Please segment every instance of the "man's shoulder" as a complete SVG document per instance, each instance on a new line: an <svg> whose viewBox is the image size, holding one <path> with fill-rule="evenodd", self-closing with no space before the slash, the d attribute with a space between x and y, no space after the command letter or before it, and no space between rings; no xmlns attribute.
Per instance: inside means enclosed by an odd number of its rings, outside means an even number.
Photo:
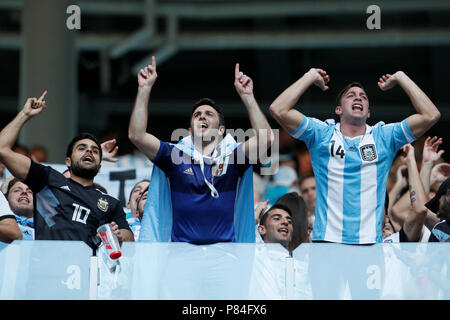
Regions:
<svg viewBox="0 0 450 320"><path fill-rule="evenodd" d="M100 199L103 198L109 202L112 203L119 203L120 201L115 197L109 194L105 193L98 189L94 187L86 189L87 193L88 192L94 197L96 197Z"/></svg>

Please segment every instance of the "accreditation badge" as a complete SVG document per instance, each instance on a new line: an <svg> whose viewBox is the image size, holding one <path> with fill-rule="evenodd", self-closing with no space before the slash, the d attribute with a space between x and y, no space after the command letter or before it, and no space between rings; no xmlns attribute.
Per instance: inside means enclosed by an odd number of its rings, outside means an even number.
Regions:
<svg viewBox="0 0 450 320"><path fill-rule="evenodd" d="M226 174L227 168L229 161L229 156L224 157L220 158L219 157L219 161L215 163L212 167L212 176L221 176L224 174Z"/></svg>

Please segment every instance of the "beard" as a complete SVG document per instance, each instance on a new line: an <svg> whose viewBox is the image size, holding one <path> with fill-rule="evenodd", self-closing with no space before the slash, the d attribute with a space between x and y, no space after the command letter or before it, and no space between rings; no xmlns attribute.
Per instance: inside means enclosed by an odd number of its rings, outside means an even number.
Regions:
<svg viewBox="0 0 450 320"><path fill-rule="evenodd" d="M34 214L34 212L33 208L22 208L16 207L18 208L12 208L15 210L12 210L16 215L27 218L32 218Z"/></svg>
<svg viewBox="0 0 450 320"><path fill-rule="evenodd" d="M91 167L85 167L79 162L72 162L72 166L70 168L72 174L79 177L91 180L96 176L99 170L99 165L97 164Z"/></svg>

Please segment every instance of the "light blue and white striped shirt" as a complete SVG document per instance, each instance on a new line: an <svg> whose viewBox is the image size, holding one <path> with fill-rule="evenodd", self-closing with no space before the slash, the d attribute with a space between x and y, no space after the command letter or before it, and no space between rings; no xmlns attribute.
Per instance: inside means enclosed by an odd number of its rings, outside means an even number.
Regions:
<svg viewBox="0 0 450 320"><path fill-rule="evenodd" d="M312 236L312 241L327 241L339 243L358 244L366 244L378 242L382 242L382 226L387 178L393 159L398 151L402 146L416 140L410 130L406 120L398 123L386 124L379 122L373 126L366 125L366 131L364 135L351 138L343 136L340 130L340 123L335 124L334 119L329 119L324 122L317 119L304 116L302 123L299 128L290 134L295 138L305 142L311 154L311 160L316 180L316 194L315 221Z"/></svg>

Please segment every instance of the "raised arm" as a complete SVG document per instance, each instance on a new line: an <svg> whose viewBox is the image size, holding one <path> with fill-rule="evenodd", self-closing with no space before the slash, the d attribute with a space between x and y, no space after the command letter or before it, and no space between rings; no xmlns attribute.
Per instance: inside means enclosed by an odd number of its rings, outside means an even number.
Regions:
<svg viewBox="0 0 450 320"><path fill-rule="evenodd" d="M303 114L295 109L294 107L300 98L313 83L324 91L328 89L327 83L329 83L330 79L325 70L314 68L312 68L288 88L279 96L275 100L269 108L271 114L283 128L289 132L295 131L301 124L303 120Z"/></svg>
<svg viewBox="0 0 450 320"><path fill-rule="evenodd" d="M430 178L432 169L434 165L441 157L445 150L438 150L440 144L441 145L443 141L442 138L437 138L436 136L432 138L431 137L427 137L424 144L422 156L422 161L420 173L421 178L424 188L426 194L430 193Z"/></svg>
<svg viewBox="0 0 450 320"><path fill-rule="evenodd" d="M148 109L149 98L151 90L157 78L156 67L156 61L155 57L152 57L152 64L139 71L138 78L138 90L133 111L131 115L129 126L128 136L131 142L143 153L151 160L154 160L159 150L160 142L156 137L151 134L147 133Z"/></svg>
<svg viewBox="0 0 450 320"><path fill-rule="evenodd" d="M407 172L407 167L404 163L397 168L396 175L396 179L395 183L389 192L389 199L388 214L390 219L394 226L396 231L400 230L403 223L406 218L406 213L405 217L399 216L398 212L394 212L392 209L397 201L396 200L401 191L407 186L408 181L403 172Z"/></svg>
<svg viewBox="0 0 450 320"><path fill-rule="evenodd" d="M439 160L444 152L444 150L437 150L442 143L442 138L432 137L427 137L424 144L422 158L422 162L420 171L420 175L424 188L425 194L428 195L430 191L430 188L433 183L431 180L432 173L434 164ZM440 222L440 219L432 212L428 209L424 224L430 231L438 223Z"/></svg>
<svg viewBox="0 0 450 320"><path fill-rule="evenodd" d="M416 242L420 240L425 218L427 213L427 208L424 206L427 201L426 195L420 177L414 154L414 149L409 143L403 147L403 150L406 154L406 161L408 169L409 192L411 205L409 212L403 225L403 229L407 237L410 242Z"/></svg>
<svg viewBox="0 0 450 320"><path fill-rule="evenodd" d="M252 127L255 132L255 136L247 140L244 145L244 151L248 159L254 159L253 155L260 156L258 155L264 156L271 145L274 138L271 128L265 116L261 110L253 94L253 84L252 79L239 70L239 66L238 62L235 66L235 79L234 84L235 88L247 110Z"/></svg>
<svg viewBox="0 0 450 320"><path fill-rule="evenodd" d="M411 100L411 102L417 113L412 115L407 118L408 125L411 131L416 138L420 137L438 121L440 117L440 113L434 104L420 88L402 71L397 71L394 75L387 74L381 77L378 82L379 88L384 91L392 88L397 84L399 84Z"/></svg>
<svg viewBox="0 0 450 320"><path fill-rule="evenodd" d="M31 163L31 159L21 154L14 152L12 148L17 139L21 129L28 120L37 115L46 107L45 96L47 92L46 90L39 99L35 98L28 98L22 110L17 115L0 133L0 160L17 179L24 180L27 176Z"/></svg>

